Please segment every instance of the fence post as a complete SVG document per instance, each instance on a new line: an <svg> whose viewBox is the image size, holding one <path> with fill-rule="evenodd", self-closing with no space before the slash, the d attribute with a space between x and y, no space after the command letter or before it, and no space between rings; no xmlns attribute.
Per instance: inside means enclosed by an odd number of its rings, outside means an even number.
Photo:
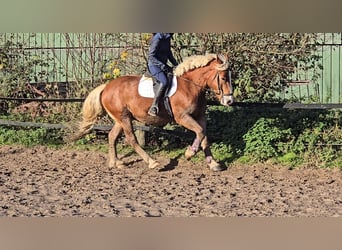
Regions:
<svg viewBox="0 0 342 250"><path fill-rule="evenodd" d="M134 131L138 144L142 147L144 147L146 143L146 135L145 131L140 129L136 129L135 132ZM138 126L145 125L141 123L139 123L141 122L136 122L136 125Z"/></svg>

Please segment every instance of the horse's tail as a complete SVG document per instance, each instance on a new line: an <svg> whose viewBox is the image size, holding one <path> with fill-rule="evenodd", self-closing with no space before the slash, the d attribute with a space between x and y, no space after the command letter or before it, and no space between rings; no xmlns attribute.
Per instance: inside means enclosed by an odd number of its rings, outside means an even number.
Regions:
<svg viewBox="0 0 342 250"><path fill-rule="evenodd" d="M97 119L103 112L103 107L101 101L101 94L104 89L106 85L107 84L102 84L97 87L89 93L83 104L82 111L82 119L77 126L77 131L74 135L70 136L67 137L69 138L65 138L65 141L70 142L74 141L79 139L90 132L92 129Z"/></svg>

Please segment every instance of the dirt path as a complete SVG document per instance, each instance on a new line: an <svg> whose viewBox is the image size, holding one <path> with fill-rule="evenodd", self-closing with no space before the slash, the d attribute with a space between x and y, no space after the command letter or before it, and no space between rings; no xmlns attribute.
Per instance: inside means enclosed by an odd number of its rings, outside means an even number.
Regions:
<svg viewBox="0 0 342 250"><path fill-rule="evenodd" d="M266 165L232 166L225 171L217 173L210 172L205 166L196 166L184 160L180 159L174 168L164 169L164 171L151 170L134 156L130 156L130 167L122 170L106 167L106 154L88 151L56 150L41 146L30 148L15 146L0 146L0 216L50 216L115 217L182 216L311 216L342 216L342 171L325 169L301 169L289 170L285 167ZM158 159L166 165L171 162L166 159Z"/></svg>

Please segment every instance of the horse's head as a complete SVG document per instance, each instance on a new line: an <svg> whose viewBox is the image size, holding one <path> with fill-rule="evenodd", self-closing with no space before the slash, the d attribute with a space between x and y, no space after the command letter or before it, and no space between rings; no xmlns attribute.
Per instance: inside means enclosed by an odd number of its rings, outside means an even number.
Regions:
<svg viewBox="0 0 342 250"><path fill-rule="evenodd" d="M196 55L189 57L185 58L181 64L177 66L174 72L176 76L177 76L184 80L188 83L191 83L195 86L199 87L203 90L204 88L208 87L215 93L218 100L220 100L221 104L227 106L232 104L234 100L233 95L233 88L231 82L231 75L229 70L228 59L228 55L206 54L208 55Z"/></svg>
<svg viewBox="0 0 342 250"><path fill-rule="evenodd" d="M216 96L220 102L221 104L226 106L231 105L234 101L233 92L233 88L231 82L231 73L229 70L228 57L227 53L226 55L217 55L216 63L215 68L216 72L215 76L210 84L211 89L214 90Z"/></svg>

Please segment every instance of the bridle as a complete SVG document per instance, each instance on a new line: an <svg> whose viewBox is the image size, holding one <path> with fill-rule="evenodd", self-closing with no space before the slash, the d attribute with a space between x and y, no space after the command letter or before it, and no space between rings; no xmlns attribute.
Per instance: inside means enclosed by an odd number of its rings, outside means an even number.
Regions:
<svg viewBox="0 0 342 250"><path fill-rule="evenodd" d="M221 95L222 93L222 96L233 96L233 92L232 89L233 91L231 80L231 72L229 69L228 74L228 87L230 91L231 92L227 94L223 94L222 85L220 82L219 70L216 74L214 78L216 78L217 82L218 90L218 92L216 92L212 91L217 95Z"/></svg>
<svg viewBox="0 0 342 250"><path fill-rule="evenodd" d="M209 88L207 88L205 89L217 95L228 96L233 96L232 86L231 79L231 72L229 69L228 74L228 83L227 83L230 90L230 93L226 94L222 94L223 92L222 88L222 84L220 84L220 80L219 73L221 71L217 71L217 72L214 77L213 80L216 78L218 88L218 92L215 91ZM183 77L179 76L178 76L179 78L188 82L200 88L203 86L193 81Z"/></svg>

